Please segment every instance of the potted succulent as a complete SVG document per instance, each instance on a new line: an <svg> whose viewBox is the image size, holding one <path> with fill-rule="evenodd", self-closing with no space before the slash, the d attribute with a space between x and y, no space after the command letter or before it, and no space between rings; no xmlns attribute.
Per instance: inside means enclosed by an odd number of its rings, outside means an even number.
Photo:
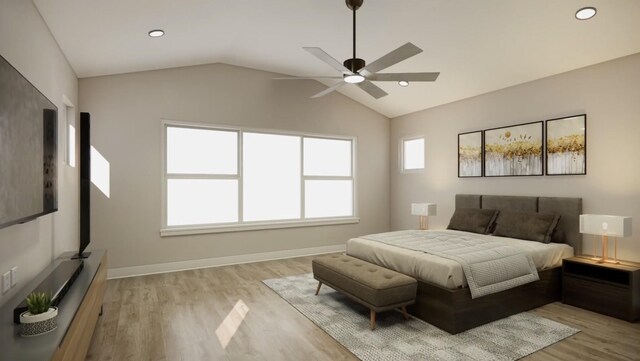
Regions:
<svg viewBox="0 0 640 361"><path fill-rule="evenodd" d="M29 337L39 335L50 332L57 328L58 311L57 307L52 307L51 295L43 292L38 293L34 292L25 298L28 310L24 312L20 315L21 331L21 336Z"/></svg>

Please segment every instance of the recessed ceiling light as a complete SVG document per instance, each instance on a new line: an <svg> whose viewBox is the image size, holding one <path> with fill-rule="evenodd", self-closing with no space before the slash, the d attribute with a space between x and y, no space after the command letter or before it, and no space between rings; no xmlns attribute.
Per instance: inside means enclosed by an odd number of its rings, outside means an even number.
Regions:
<svg viewBox="0 0 640 361"><path fill-rule="evenodd" d="M164 35L166 33L163 30L159 29L155 29L150 31L149 30L148 35L151 37L160 37Z"/></svg>
<svg viewBox="0 0 640 361"><path fill-rule="evenodd" d="M579 20L586 20L591 18L595 16L597 11L595 7L585 7L580 9L576 12L575 17Z"/></svg>
<svg viewBox="0 0 640 361"><path fill-rule="evenodd" d="M348 83L355 84L363 82L365 80L364 76L361 75L357 73L355 73L353 74L344 76L344 81Z"/></svg>
<svg viewBox="0 0 640 361"><path fill-rule="evenodd" d="M404 80L402 80L398 82L398 85L402 87L407 87L409 86L409 82Z"/></svg>

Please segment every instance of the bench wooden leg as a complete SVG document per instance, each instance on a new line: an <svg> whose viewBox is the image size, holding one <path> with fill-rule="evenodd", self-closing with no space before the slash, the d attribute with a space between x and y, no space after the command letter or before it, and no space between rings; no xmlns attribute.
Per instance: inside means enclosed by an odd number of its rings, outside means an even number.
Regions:
<svg viewBox="0 0 640 361"><path fill-rule="evenodd" d="M319 282L317 289L315 293L315 295L318 295L321 287L322 286L322 282Z"/></svg>
<svg viewBox="0 0 640 361"><path fill-rule="evenodd" d="M370 310L370 324L371 330L374 330L376 326L376 313L374 310Z"/></svg>
<svg viewBox="0 0 640 361"><path fill-rule="evenodd" d="M402 306L401 309L405 320L409 320L409 318L406 308L406 306Z"/></svg>

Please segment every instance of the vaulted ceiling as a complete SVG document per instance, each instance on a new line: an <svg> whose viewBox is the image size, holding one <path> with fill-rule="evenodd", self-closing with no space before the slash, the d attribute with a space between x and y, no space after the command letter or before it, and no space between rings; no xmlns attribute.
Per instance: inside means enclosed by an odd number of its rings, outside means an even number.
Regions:
<svg viewBox="0 0 640 361"><path fill-rule="evenodd" d="M386 70L390 72L441 71L440 77L434 83L412 83L404 89L395 83L376 83L390 95L377 100L352 85L341 87L341 93L389 117L393 117L640 52L640 0L475 0L366 0L358 13L358 56L370 62L409 41L425 51ZM336 75L336 71L303 50L303 46L319 46L341 62L351 56L351 14L343 0L33 0L78 76L87 77L219 62L290 75ZM599 13L590 21L575 20L574 13L583 6L595 6ZM146 32L157 28L165 30L166 36L151 39Z"/></svg>

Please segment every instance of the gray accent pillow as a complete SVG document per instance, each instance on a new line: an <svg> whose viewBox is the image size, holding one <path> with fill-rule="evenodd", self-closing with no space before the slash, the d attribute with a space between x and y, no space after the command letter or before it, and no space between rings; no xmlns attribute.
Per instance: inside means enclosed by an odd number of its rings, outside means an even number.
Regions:
<svg viewBox="0 0 640 361"><path fill-rule="evenodd" d="M482 234L488 234L491 227L497 216L498 210L471 208L457 208L454 213L447 228L448 229L464 231Z"/></svg>
<svg viewBox="0 0 640 361"><path fill-rule="evenodd" d="M493 235L496 236L513 238L536 241L543 243L550 243L552 235L558 223L560 216L558 215L542 213L535 213L515 212L503 211L497 216L496 225Z"/></svg>

